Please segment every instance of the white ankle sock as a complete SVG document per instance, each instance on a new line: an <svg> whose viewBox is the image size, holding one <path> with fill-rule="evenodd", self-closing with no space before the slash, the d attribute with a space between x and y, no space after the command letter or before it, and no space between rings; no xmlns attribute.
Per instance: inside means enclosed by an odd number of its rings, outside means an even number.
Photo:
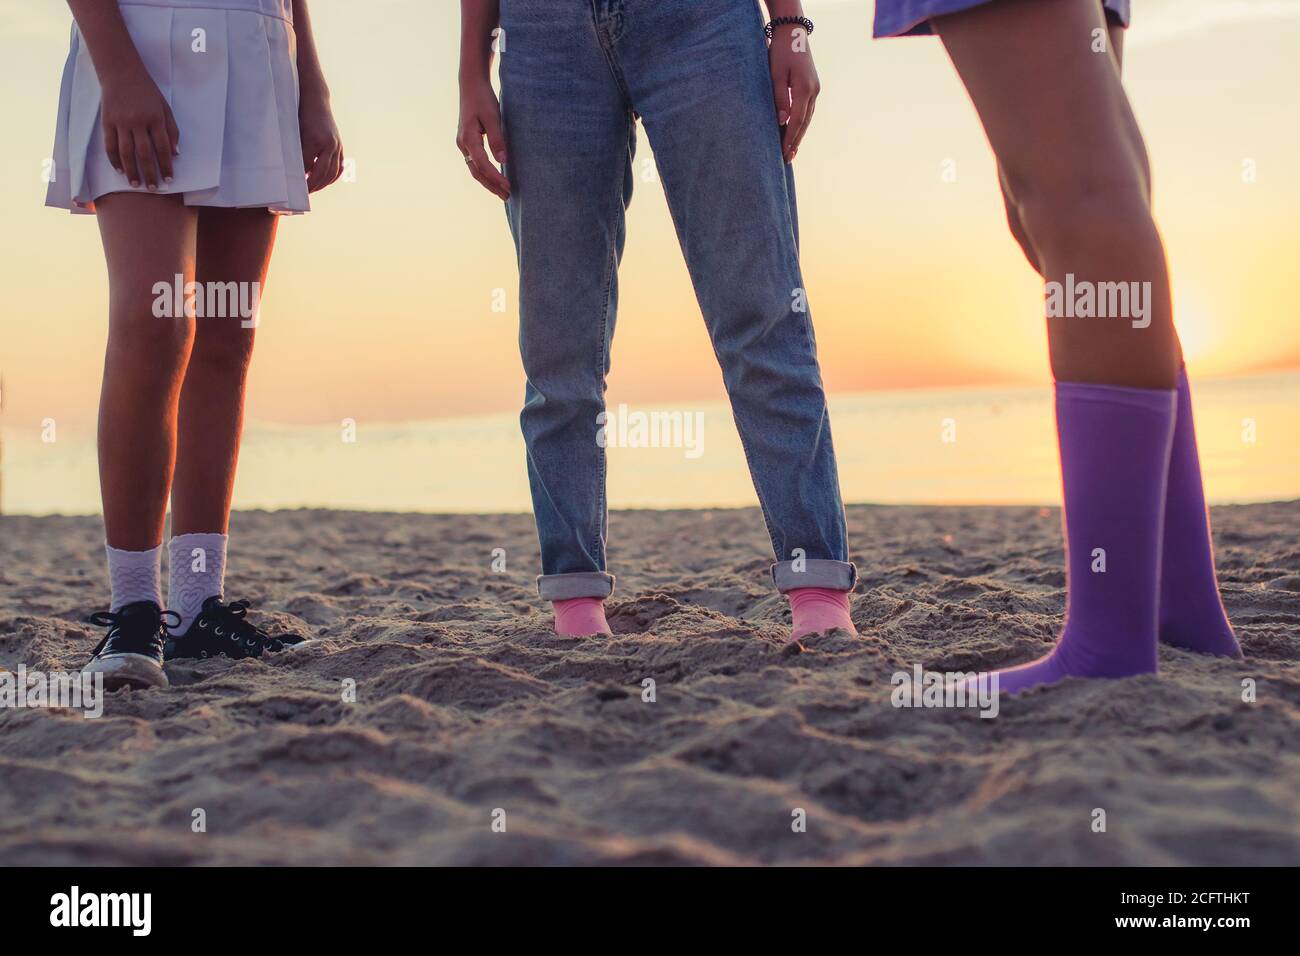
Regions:
<svg viewBox="0 0 1300 956"><path fill-rule="evenodd" d="M113 548L105 544L111 588L111 610L115 611L128 604L149 599L162 607L161 576L161 544L147 551L132 551Z"/></svg>
<svg viewBox="0 0 1300 956"><path fill-rule="evenodd" d="M168 609L180 615L181 621L178 627L168 629L177 634L183 634L200 612L203 602L210 597L223 595L224 572L226 563L228 535L214 533L188 533L172 537L168 545L169 566Z"/></svg>

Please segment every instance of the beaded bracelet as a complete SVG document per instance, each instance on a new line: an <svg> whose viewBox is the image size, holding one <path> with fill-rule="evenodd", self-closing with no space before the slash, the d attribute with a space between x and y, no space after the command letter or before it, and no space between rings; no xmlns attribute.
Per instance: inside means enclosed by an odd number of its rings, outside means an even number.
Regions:
<svg viewBox="0 0 1300 956"><path fill-rule="evenodd" d="M806 17L778 17L770 21L764 28L764 33L768 40L772 39L775 27L787 25L799 25L805 30L807 34L811 34L814 29L813 21Z"/></svg>

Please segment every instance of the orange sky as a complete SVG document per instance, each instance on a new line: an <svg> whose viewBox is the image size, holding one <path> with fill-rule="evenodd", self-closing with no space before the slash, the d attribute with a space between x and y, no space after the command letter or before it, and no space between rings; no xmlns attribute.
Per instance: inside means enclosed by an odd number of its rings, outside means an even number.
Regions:
<svg viewBox="0 0 1300 956"><path fill-rule="evenodd" d="M358 180L317 195L312 215L284 222L266 297L250 399L250 416L272 422L415 419L513 410L523 393L516 341L513 251L500 205L468 178L455 146L455 17L451 2L313 0L316 29L347 151L357 160ZM804 266L828 386L832 391L1047 381L1039 282L1006 232L990 154L971 108L936 40L869 41L871 4L862 0L807 0L824 90L812 131L798 159ZM1177 318L1190 362L1202 376L1300 365L1300 322L1290 284L1299 253L1300 178L1293 175L1299 148L1300 3L1285 0L1233 5L1210 0L1139 0L1126 65L1127 82L1151 150L1159 218L1171 254ZM94 220L42 208L41 160L48 154L70 18L65 5L45 0L0 9L0 79L8 90L6 151L0 152L0 254L5 302L0 346L8 425L36 425L43 418L93 421L105 328L103 262ZM610 400L641 403L721 397L721 385L646 147L638 159L639 187L630 215ZM497 289L507 290L508 312L491 311ZM956 182L942 181L941 163L956 161ZM1245 160L1256 163L1257 182L1241 178Z"/></svg>

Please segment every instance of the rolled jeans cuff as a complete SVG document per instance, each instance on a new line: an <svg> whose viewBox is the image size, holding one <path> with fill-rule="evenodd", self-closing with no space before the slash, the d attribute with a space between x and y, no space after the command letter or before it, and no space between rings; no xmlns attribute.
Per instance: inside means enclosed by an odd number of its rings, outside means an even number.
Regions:
<svg viewBox="0 0 1300 956"><path fill-rule="evenodd" d="M606 598L613 592L615 576L604 572L592 571L547 575L538 575L537 580L538 593L543 600L555 601L586 597Z"/></svg>
<svg viewBox="0 0 1300 956"><path fill-rule="evenodd" d="M826 559L801 559L801 570L795 570L795 561L784 561L771 566L772 579L779 592L784 593L795 589L812 587L846 591L852 590L857 580L857 569L853 563Z"/></svg>

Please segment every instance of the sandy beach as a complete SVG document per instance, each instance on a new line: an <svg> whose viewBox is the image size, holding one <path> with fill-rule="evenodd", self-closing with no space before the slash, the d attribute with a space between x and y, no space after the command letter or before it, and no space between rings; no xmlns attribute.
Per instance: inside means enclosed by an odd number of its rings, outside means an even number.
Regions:
<svg viewBox="0 0 1300 956"><path fill-rule="evenodd" d="M1300 502L1215 508L1213 515L1225 603L1248 656L1236 662L1162 648L1159 675L1116 682L1074 682L1003 702L995 720L970 710L894 708L890 675L909 670L981 670L1026 660L1049 649L1065 599L1058 511L1034 508L850 507L848 524L861 579L852 608L861 637L814 640L801 655L782 654L788 612L767 582L768 546L757 510L616 512L610 518L614 639L557 639L533 586L538 554L531 517L298 511L236 513L226 596L252 599L268 627L295 629L318 638L307 648L265 660L168 665L171 690L113 694L98 720L64 709L0 709L0 864L1297 864L1300 851ZM106 601L101 524L97 518L0 517L0 668L77 669L102 633L80 621ZM1244 679L1255 680L1255 701L1242 701ZM191 828L200 808L207 832Z"/></svg>

